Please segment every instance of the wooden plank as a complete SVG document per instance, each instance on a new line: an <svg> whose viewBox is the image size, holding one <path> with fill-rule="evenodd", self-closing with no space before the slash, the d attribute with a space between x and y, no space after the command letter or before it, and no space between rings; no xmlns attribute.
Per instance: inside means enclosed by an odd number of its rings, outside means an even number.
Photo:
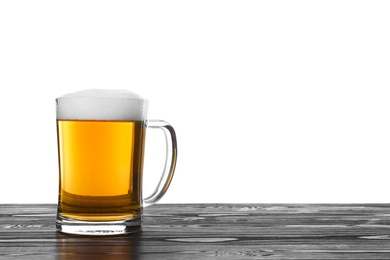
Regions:
<svg viewBox="0 0 390 260"><path fill-rule="evenodd" d="M146 208L142 231L128 236L104 237L83 237L60 235L55 230L56 205L28 204L19 205L1 204L0 209L0 259L164 259L218 259L222 258L233 259L390 259L390 204L180 204L159 204Z"/></svg>

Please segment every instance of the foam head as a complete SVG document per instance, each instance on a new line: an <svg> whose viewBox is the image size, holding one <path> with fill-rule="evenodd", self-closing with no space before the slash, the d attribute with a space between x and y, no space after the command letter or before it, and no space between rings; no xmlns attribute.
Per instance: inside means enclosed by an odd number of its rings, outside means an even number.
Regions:
<svg viewBox="0 0 390 260"><path fill-rule="evenodd" d="M57 111L57 120L113 120L136 121L141 121L146 120L148 101L137 94L126 90L114 90L92 89L66 94L56 99Z"/></svg>

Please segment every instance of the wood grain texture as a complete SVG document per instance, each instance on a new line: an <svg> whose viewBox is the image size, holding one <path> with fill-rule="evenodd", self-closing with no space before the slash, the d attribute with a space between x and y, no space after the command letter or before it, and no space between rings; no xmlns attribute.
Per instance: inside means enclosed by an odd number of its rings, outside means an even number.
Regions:
<svg viewBox="0 0 390 260"><path fill-rule="evenodd" d="M144 210L143 231L126 236L106 237L83 237L60 235L55 230L56 205L42 205L34 204L14 205L2 204L0 208L0 259L164 259L390 259L390 204L322 204L318 205L310 204L198 204L169 205L157 204Z"/></svg>

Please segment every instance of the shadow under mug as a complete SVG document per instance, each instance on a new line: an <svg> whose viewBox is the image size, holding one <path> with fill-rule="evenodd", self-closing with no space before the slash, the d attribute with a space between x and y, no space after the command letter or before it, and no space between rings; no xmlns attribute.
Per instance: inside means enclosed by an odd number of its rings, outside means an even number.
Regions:
<svg viewBox="0 0 390 260"><path fill-rule="evenodd" d="M146 120L148 102L133 92L108 90L86 90L62 96L56 99L57 117L57 129L59 168L59 193L56 225L59 232L64 233L83 235L115 235L135 232L141 230L142 213L143 207L153 204L163 197L171 182L175 168L177 156L177 146L176 135L173 127L163 120ZM150 196L143 198L142 193L142 182L146 128L162 129L165 134L167 147L166 163L160 180L155 190Z"/></svg>

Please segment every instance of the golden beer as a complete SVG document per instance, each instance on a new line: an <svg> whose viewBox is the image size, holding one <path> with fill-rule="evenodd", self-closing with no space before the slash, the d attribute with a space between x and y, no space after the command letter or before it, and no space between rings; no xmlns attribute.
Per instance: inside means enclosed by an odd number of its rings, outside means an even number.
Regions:
<svg viewBox="0 0 390 260"><path fill-rule="evenodd" d="M148 101L137 94L126 90L89 89L66 94L56 99L57 136L58 144L59 174L59 188L56 227L58 232L70 234L85 235L115 235L126 234L139 231L141 227L143 207L154 204L164 196L171 182L176 165L177 151L176 135L172 126L167 122L160 120L147 120ZM160 129L164 132L166 143L166 162L159 183L152 194L144 197L142 193L142 183L144 147L146 128Z"/></svg>
<svg viewBox="0 0 390 260"><path fill-rule="evenodd" d="M141 214L142 201L141 190L144 149L145 131L146 127L143 121L88 120L57 120L57 128L60 181L58 213L61 217L83 221L112 221L136 218Z"/></svg>

